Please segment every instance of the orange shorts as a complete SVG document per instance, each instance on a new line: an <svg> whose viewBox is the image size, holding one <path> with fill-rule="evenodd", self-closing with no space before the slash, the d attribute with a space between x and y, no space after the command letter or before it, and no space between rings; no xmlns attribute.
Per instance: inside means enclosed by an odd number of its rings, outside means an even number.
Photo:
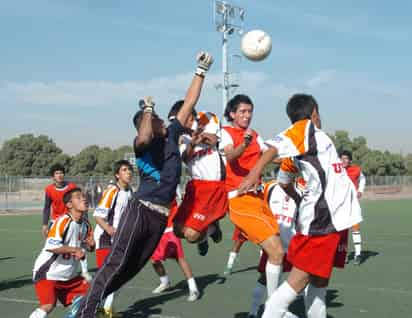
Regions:
<svg viewBox="0 0 412 318"><path fill-rule="evenodd" d="M83 297L87 292L89 287L89 283L82 277L78 276L68 281L62 281L48 280L44 279L36 282L34 286L40 305L55 304L58 299L65 307L71 304L74 297L82 295Z"/></svg>
<svg viewBox="0 0 412 318"><path fill-rule="evenodd" d="M229 200L229 210L230 218L234 225L239 228L244 236L253 243L258 244L264 241L271 236L279 234L279 228L276 219L263 199L263 193L254 194L252 193L248 193L241 196L233 198Z"/></svg>

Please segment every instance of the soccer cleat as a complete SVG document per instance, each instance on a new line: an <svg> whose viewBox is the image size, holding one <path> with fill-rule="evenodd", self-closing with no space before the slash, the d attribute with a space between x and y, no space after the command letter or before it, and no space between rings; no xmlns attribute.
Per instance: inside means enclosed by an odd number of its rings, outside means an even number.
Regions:
<svg viewBox="0 0 412 318"><path fill-rule="evenodd" d="M356 255L354 258L353 263L354 265L358 265L358 267L361 263L362 262L361 255Z"/></svg>
<svg viewBox="0 0 412 318"><path fill-rule="evenodd" d="M91 282L93 278L91 274L88 272L82 272L81 275L87 282Z"/></svg>
<svg viewBox="0 0 412 318"><path fill-rule="evenodd" d="M215 223L216 228L214 232L210 236L214 242L214 243L218 243L222 241L223 234L218 223Z"/></svg>
<svg viewBox="0 0 412 318"><path fill-rule="evenodd" d="M257 316L249 313L247 317L248 318L257 318Z"/></svg>
<svg viewBox="0 0 412 318"><path fill-rule="evenodd" d="M197 300L198 300L198 299L200 295L199 291L195 290L196 291L190 291L190 293L187 299L188 302L193 302Z"/></svg>
<svg viewBox="0 0 412 318"><path fill-rule="evenodd" d="M104 310L105 316L103 317L108 318L122 318L122 314L114 312L112 309L107 309L109 310Z"/></svg>
<svg viewBox="0 0 412 318"><path fill-rule="evenodd" d="M163 283L162 283L151 292L154 294L159 294L165 291L171 287L171 286L170 282L165 284Z"/></svg>
<svg viewBox="0 0 412 318"><path fill-rule="evenodd" d="M80 308L81 303L84 297L85 296L78 296L74 298L71 305L70 310L64 317L65 318L75 318L77 314L77 313Z"/></svg>
<svg viewBox="0 0 412 318"><path fill-rule="evenodd" d="M204 256L208 253L209 243L208 245L208 241L207 239L203 241L198 243L197 246L199 255Z"/></svg>
<svg viewBox="0 0 412 318"><path fill-rule="evenodd" d="M99 318L105 318L107 317L106 314L105 310L102 308L98 308L96 314L96 316L94 317Z"/></svg>

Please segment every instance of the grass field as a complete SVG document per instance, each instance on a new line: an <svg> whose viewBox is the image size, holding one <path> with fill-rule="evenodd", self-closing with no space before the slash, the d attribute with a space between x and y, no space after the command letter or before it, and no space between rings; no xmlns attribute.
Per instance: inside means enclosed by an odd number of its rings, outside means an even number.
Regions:
<svg viewBox="0 0 412 318"><path fill-rule="evenodd" d="M329 317L362 317L366 318L385 317L412 317L412 274L412 230L412 200L401 200L397 201L363 201L363 209L365 221L362 228L365 260L361 266L348 265L345 269L335 271L327 293L328 311ZM158 279L150 266L146 266L144 270L121 290L117 299L117 309L124 313L124 317L181 318L215 318L245 318L249 308L251 292L257 277L256 266L258 255L258 249L249 243L243 246L239 260L235 265L235 272L227 278L222 275L231 245L231 235L232 227L226 219L223 225L225 236L223 242L218 245L211 243L209 254L205 257L198 256L195 246L184 245L186 256L192 266L203 295L197 303L186 303L186 284L176 264L171 261L165 263L173 284L173 290L159 296L152 295L151 290L158 285ZM40 215L0 216L0 317L15 318L28 317L37 303L31 279L31 272L34 260L42 246L42 240L40 236ZM304 318L302 301L296 301L291 310ZM64 309L60 306L49 317L63 317ZM89 267L94 268L94 255L89 254Z"/></svg>

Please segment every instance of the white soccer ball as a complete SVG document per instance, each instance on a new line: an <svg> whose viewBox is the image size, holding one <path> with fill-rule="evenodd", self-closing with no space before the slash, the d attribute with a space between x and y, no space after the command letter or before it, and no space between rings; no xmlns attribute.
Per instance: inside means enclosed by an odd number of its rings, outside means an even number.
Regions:
<svg viewBox="0 0 412 318"><path fill-rule="evenodd" d="M272 47L272 43L271 38L266 32L259 30L255 30L248 32L242 37L241 42L241 50L244 56L250 60L255 61L260 61L266 58L270 54Z"/></svg>

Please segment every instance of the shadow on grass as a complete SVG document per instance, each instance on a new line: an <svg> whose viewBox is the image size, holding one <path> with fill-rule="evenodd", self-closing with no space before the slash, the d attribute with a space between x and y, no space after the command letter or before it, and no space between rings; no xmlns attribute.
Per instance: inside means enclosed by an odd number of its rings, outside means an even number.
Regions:
<svg viewBox="0 0 412 318"><path fill-rule="evenodd" d="M17 257L0 257L0 261L4 261L12 259L15 259Z"/></svg>
<svg viewBox="0 0 412 318"><path fill-rule="evenodd" d="M375 251L365 250L361 252L361 264L365 262L370 258L372 258L377 256L381 253ZM354 252L350 252L348 255L348 262L352 261L353 260L355 255Z"/></svg>
<svg viewBox="0 0 412 318"><path fill-rule="evenodd" d="M257 270L258 266L251 266L238 270L232 271L232 275L235 274L249 271L256 270Z"/></svg>
<svg viewBox="0 0 412 318"><path fill-rule="evenodd" d="M15 277L15 278L2 281L0 281L0 291L2 291L10 289L20 288L33 283L31 275L23 275L21 276Z"/></svg>
<svg viewBox="0 0 412 318"><path fill-rule="evenodd" d="M187 280L182 280L175 285L171 287L168 291L162 294L147 298L136 302L127 309L126 311L122 312L122 317L125 318L144 318L154 316L162 317L161 313L162 313L162 305L171 300L184 296L188 295ZM220 284L224 283L225 278L217 274L212 274L196 277L196 281L201 294L203 294L208 285L215 283ZM164 315L163 317L174 318L179 318L179 316L169 315Z"/></svg>

